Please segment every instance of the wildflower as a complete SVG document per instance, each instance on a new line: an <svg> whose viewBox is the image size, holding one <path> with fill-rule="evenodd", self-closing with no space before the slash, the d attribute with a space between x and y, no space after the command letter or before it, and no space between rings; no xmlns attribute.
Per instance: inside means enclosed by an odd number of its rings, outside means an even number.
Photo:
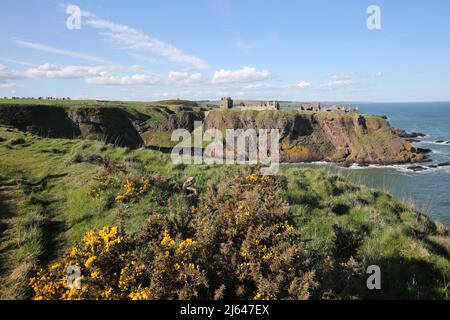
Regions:
<svg viewBox="0 0 450 320"><path fill-rule="evenodd" d="M152 298L152 294L150 289L149 288L145 288L131 293L129 294L129 298L132 300L151 300Z"/></svg>
<svg viewBox="0 0 450 320"><path fill-rule="evenodd" d="M273 298L273 296L269 294L266 294L262 292L258 292L254 297L253 299L256 300L272 300Z"/></svg>
<svg viewBox="0 0 450 320"><path fill-rule="evenodd" d="M175 242L166 229L164 232L163 238L161 242L162 245L166 247L171 248L175 246Z"/></svg>
<svg viewBox="0 0 450 320"><path fill-rule="evenodd" d="M248 182L253 183L255 183L259 181L259 176L257 174L253 174L251 175L250 175L245 178Z"/></svg>
<svg viewBox="0 0 450 320"><path fill-rule="evenodd" d="M149 182L148 179L144 179L142 185L139 190L140 195L141 194L145 194L148 190L149 186Z"/></svg>
<svg viewBox="0 0 450 320"><path fill-rule="evenodd" d="M55 270L61 267L61 263L57 263L53 264L50 268L50 270Z"/></svg>
<svg viewBox="0 0 450 320"><path fill-rule="evenodd" d="M97 258L96 256L91 256L93 257L88 258L85 263L85 267L88 268L95 262Z"/></svg>
<svg viewBox="0 0 450 320"><path fill-rule="evenodd" d="M116 202L124 202L126 199L126 197L122 195L118 195L115 199Z"/></svg>
<svg viewBox="0 0 450 320"><path fill-rule="evenodd" d="M194 242L192 238L191 238L189 238L185 240L178 245L177 253L180 254L184 254L188 251L191 246L195 244L195 240Z"/></svg>
<svg viewBox="0 0 450 320"><path fill-rule="evenodd" d="M73 257L75 257L81 253L80 249L77 247L75 246L71 248L70 256Z"/></svg>
<svg viewBox="0 0 450 320"><path fill-rule="evenodd" d="M262 257L263 260L267 262L269 260L273 257L273 252L271 252L267 254Z"/></svg>
<svg viewBox="0 0 450 320"><path fill-rule="evenodd" d="M110 287L106 289L101 293L101 295L104 299L108 299L107 300L112 298L113 288Z"/></svg>

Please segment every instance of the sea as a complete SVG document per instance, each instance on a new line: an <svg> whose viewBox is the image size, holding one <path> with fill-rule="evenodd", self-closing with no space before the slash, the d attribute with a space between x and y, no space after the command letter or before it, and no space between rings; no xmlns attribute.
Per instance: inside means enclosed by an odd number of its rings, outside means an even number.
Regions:
<svg viewBox="0 0 450 320"><path fill-rule="evenodd" d="M349 168L339 167L333 164L318 163L316 164L297 164L303 167L321 167L344 176L352 182L370 187L384 190L399 200L414 204L420 211L426 214L434 220L443 223L450 228L450 166L430 169L418 173L408 169L411 165L376 166L364 167L353 166ZM428 155L433 161L422 165L426 167L432 165L450 161L450 144L446 144L450 139L450 102L433 103L429 102L426 103L368 103L358 104L361 113L383 115L387 116L391 126L404 129L408 132L420 132L426 134L426 137L418 138L420 142L413 143L414 147L432 149ZM443 143L436 143L440 140L446 141Z"/></svg>

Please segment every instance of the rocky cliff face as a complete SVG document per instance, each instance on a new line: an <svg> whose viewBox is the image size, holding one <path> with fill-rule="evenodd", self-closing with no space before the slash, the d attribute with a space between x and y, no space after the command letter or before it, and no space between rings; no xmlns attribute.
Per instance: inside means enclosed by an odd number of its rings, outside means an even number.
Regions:
<svg viewBox="0 0 450 320"><path fill-rule="evenodd" d="M139 129L143 135L155 132L169 135L175 129L182 128L192 131L195 121L204 121L205 129L214 128L222 130L229 128L238 129L280 129L280 155L283 162L301 162L324 161L347 163L374 164L389 164L421 162L426 160L425 156L413 148L411 144L399 136L398 132L391 127L385 117L335 111L326 112L280 111L210 111L204 116L203 112L181 111L169 113L164 121L145 123L150 118L137 112L132 113L120 108L102 107L68 107L8 105L0 105L0 125L5 125L50 138L87 138L96 139L132 148L138 148L144 144L140 134L133 124L144 123L144 129ZM158 134L153 138L161 140L162 135Z"/></svg>
<svg viewBox="0 0 450 320"><path fill-rule="evenodd" d="M30 132L42 136L52 138L88 138L101 140L121 146L126 146L132 148L137 148L143 145L142 139L131 121L127 112L121 109L117 108L85 107L68 107L68 108L48 106L36 106L0 105L0 125L12 126L20 130Z"/></svg>
<svg viewBox="0 0 450 320"><path fill-rule="evenodd" d="M129 118L129 114L124 110L117 108L86 108L71 108L67 110L68 117L73 121L80 130L80 134L82 138L90 138L104 140L109 143L132 148L138 148L142 146L143 142L139 134L133 125Z"/></svg>
<svg viewBox="0 0 450 320"><path fill-rule="evenodd" d="M364 115L334 111L328 112L324 111L315 113L309 112L285 111L265 111L261 112L249 111L240 112L236 111L211 111L205 119L205 129L216 128L223 130L227 128L256 129L280 129L281 145L280 155L283 162L301 162L324 161L347 163L374 164L392 164L425 161L425 156L414 149L412 145L397 135L384 117Z"/></svg>
<svg viewBox="0 0 450 320"><path fill-rule="evenodd" d="M48 106L27 106L5 105L0 105L0 125L11 126L20 130L30 132L42 136L52 138L72 138L80 135L80 130L71 120L64 109Z"/></svg>

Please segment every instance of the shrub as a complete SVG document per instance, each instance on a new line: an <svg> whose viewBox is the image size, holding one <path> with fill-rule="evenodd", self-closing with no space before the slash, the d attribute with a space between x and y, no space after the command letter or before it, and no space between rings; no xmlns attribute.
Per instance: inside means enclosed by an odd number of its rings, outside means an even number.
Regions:
<svg viewBox="0 0 450 320"><path fill-rule="evenodd" d="M54 264L46 270L40 270L35 277L30 279L30 284L35 293L35 300L51 300L55 299L68 300L74 300L87 299L91 300L102 299L151 299L151 292L147 285L149 281L145 272L145 267L133 254L123 236L120 236L116 227L104 227L101 231L90 230L83 238L82 245L72 247L71 251L61 261ZM67 270L73 266L80 268L81 273L80 282L80 288L68 288L67 283Z"/></svg>
<svg viewBox="0 0 450 320"><path fill-rule="evenodd" d="M41 270L30 282L37 299L257 299L303 299L323 297L357 297L358 290L352 285L359 268L358 262L348 255L353 253L340 244L342 260L337 263L332 259L318 255L308 248L300 230L294 226L294 218L289 205L280 195L286 188L286 180L282 177L260 176L249 171L211 187L200 197L184 194L177 184L157 176L151 177L151 186L156 185L160 189L172 189L172 196L166 200L170 209L169 214L152 214L138 232L132 235L120 235L116 227L106 227L98 232L91 230L84 236L82 244L74 247L64 258L46 270ZM69 266L80 266L82 286L80 290L69 289L66 285L66 271ZM341 285L333 287L331 279L343 279ZM337 240L341 240L341 234L337 232Z"/></svg>

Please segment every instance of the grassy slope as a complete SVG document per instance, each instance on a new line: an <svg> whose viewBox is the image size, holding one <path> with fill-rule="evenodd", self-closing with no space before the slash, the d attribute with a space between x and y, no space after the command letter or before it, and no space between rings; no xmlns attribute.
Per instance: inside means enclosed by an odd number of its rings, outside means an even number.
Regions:
<svg viewBox="0 0 450 320"><path fill-rule="evenodd" d="M46 265L59 256L89 229L118 223L120 213L124 229L129 233L136 231L145 219L152 213L167 213L167 203L162 203L157 193L151 192L146 196L125 206L111 203L111 199L121 192L121 182L97 198L91 196L90 191L101 168L94 160L99 157L126 164L132 174L141 175L156 173L173 178L181 183L191 176L196 178L195 186L200 192L204 191L209 183L215 183L231 175L237 168L233 166L175 166L171 164L169 155L154 151L142 150L130 151L93 141L46 139L8 129L0 129L0 136L6 141L0 142L0 175L20 186L14 224L6 234L15 245L2 254L10 268L9 272L3 272L2 294L22 298L28 294L24 277L14 277L13 270L21 270L21 274L28 275L39 265ZM321 170L286 168L281 171L288 179L289 187L283 196L289 201L296 216L298 227L304 230L305 238L310 240L309 245L324 256L331 255L343 257L355 256L366 265L379 264L383 270L383 290L379 294L384 297L431 298L448 298L450 293L450 238L447 230L441 225L434 224L413 208L394 200L388 195L382 192L352 185L340 177L328 175ZM336 252L335 242L341 239L346 243L345 250ZM338 232L333 226L340 225ZM378 294L370 293L369 298Z"/></svg>

